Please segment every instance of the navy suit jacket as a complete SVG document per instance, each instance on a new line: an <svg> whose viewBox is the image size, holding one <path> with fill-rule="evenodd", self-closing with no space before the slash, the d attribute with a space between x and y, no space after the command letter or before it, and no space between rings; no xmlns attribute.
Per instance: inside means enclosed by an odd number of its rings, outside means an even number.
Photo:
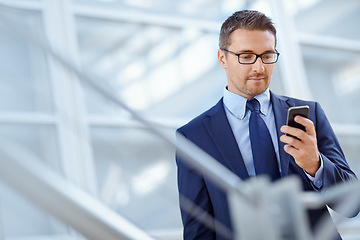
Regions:
<svg viewBox="0 0 360 240"><path fill-rule="evenodd" d="M178 129L178 132L183 135L237 175L242 179L250 178L248 174L235 138L226 116L222 98L217 104L210 109L194 119L187 124ZM305 101L277 95L271 92L271 100L274 114L278 140L283 133L280 132L280 127L286 124L287 111L291 106L309 105L310 109L309 117L315 125L319 151L323 160L323 189L340 182L350 179L356 178L355 174L351 171L346 161L338 141L323 110L317 102ZM231 230L233 229L229 213L228 203L226 194L215 184L198 172L192 169L185 164L177 154L176 159L178 167L178 186L180 194L197 205L217 220L214 224L215 229L219 228L219 223ZM181 208L182 219L184 227L184 239L228 239L218 232L210 230ZM289 175L295 174L302 180L303 191L313 191L315 190L301 168L297 165L292 157L284 151L284 143L279 141L279 148L282 177ZM324 214L329 214L326 208L308 211L309 221L313 229L320 217ZM341 239L339 235L335 239Z"/></svg>

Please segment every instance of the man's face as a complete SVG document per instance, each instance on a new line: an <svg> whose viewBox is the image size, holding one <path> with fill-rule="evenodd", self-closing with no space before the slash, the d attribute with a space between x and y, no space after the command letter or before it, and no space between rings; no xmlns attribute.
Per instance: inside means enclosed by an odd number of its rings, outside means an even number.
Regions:
<svg viewBox="0 0 360 240"><path fill-rule="evenodd" d="M220 64L226 71L228 82L228 90L244 97L250 99L259 94L263 93L268 87L270 83L272 74L273 72L274 64L264 64L259 57L254 64L247 65L238 63L238 56L228 53L226 55L224 51L219 49L218 54L218 59ZM242 29L238 29L230 34L230 44L227 48L227 50L237 53L249 53L262 54L268 52L275 52L275 37L270 31L261 31L257 30L251 31Z"/></svg>

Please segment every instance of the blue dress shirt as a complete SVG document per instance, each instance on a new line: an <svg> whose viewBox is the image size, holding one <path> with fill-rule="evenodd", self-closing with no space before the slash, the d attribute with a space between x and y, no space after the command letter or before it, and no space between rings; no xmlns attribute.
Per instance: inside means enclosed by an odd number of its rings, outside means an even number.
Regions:
<svg viewBox="0 0 360 240"><path fill-rule="evenodd" d="M250 111L247 111L246 106L247 99L241 96L231 92L225 86L224 93L224 98L223 98L226 115L228 119L241 153L248 172L249 176L255 176L255 171L249 135L249 125ZM269 130L273 143L278 163L280 167L279 146L275 123L274 114L270 98L270 92L268 88L265 92L254 97L260 102L260 108L261 116ZM318 190L322 187L323 163L321 158L321 165L314 178L304 171L307 176ZM280 175L281 173L281 168L279 167Z"/></svg>

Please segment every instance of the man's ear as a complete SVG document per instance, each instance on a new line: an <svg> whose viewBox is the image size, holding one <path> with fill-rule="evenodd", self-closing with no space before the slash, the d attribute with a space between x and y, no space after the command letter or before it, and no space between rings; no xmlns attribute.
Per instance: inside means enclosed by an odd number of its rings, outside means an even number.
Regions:
<svg viewBox="0 0 360 240"><path fill-rule="evenodd" d="M227 67L227 60L225 54L225 52L223 50L219 49L218 52L218 61L222 67L222 68L226 69Z"/></svg>

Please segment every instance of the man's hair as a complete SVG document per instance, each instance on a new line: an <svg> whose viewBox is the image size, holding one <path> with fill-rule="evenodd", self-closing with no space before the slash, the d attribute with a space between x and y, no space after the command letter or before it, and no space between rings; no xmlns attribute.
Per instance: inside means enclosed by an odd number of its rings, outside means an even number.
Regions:
<svg viewBox="0 0 360 240"><path fill-rule="evenodd" d="M271 19L264 14L260 12L252 10L241 10L243 11L238 11L226 19L222 26L220 31L219 44L220 49L226 49L230 44L230 34L234 31L238 29L243 29L253 31L251 30L269 31L274 35L275 39L275 47L276 45L276 29Z"/></svg>

